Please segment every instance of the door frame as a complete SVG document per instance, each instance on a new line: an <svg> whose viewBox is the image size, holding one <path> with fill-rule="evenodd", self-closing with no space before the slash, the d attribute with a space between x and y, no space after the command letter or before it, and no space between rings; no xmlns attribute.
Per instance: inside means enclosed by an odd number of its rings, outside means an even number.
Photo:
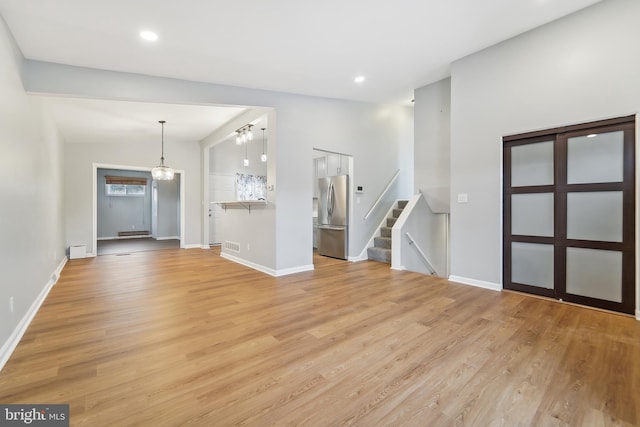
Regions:
<svg viewBox="0 0 640 427"><path fill-rule="evenodd" d="M125 170L146 172L150 172L152 168L139 166L92 163L92 239L93 251L89 256L97 256L97 173L98 169L104 169ZM184 237L185 229L185 182L186 178L184 170L174 170L174 172L180 176L180 248L185 248L185 241Z"/></svg>

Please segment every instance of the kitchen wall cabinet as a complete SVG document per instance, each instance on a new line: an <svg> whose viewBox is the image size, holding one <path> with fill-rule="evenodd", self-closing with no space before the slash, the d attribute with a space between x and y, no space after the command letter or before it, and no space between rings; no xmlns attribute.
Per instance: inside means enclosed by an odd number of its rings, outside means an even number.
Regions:
<svg viewBox="0 0 640 427"><path fill-rule="evenodd" d="M317 199L318 195L317 180L320 178L339 175L349 174L349 156L331 153L327 153L326 155L314 158L313 160L314 164L313 197Z"/></svg>
<svg viewBox="0 0 640 427"><path fill-rule="evenodd" d="M329 153L327 155L315 158L314 161L315 179L339 175L349 174L349 156L337 154Z"/></svg>

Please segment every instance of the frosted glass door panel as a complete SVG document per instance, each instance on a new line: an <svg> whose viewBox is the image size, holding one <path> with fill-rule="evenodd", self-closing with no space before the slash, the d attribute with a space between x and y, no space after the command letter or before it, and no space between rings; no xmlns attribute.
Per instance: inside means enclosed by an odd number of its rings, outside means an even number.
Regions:
<svg viewBox="0 0 640 427"><path fill-rule="evenodd" d="M566 293L616 302L620 303L622 299L622 252L579 248L567 248L566 285Z"/></svg>
<svg viewBox="0 0 640 427"><path fill-rule="evenodd" d="M621 182L623 178L623 151L624 131L617 131L608 133L594 134L587 136L568 138L567 184L610 182Z"/></svg>
<svg viewBox="0 0 640 427"><path fill-rule="evenodd" d="M567 238L572 239L615 242L622 242L623 234L623 193L619 190L609 192L576 192L567 194Z"/></svg>
<svg viewBox="0 0 640 427"><path fill-rule="evenodd" d="M554 249L553 245L512 242L512 257L511 262L512 282L527 285L551 289L554 287Z"/></svg>
<svg viewBox="0 0 640 427"><path fill-rule="evenodd" d="M545 142L535 143L511 147L511 182L512 187L542 185L553 185L554 181L554 175L553 154L554 152L553 141L547 141Z"/></svg>
<svg viewBox="0 0 640 427"><path fill-rule="evenodd" d="M528 194L514 194L511 199L512 203L511 207L512 221L512 235L518 235L552 237L554 236L554 197L553 193L532 193Z"/></svg>

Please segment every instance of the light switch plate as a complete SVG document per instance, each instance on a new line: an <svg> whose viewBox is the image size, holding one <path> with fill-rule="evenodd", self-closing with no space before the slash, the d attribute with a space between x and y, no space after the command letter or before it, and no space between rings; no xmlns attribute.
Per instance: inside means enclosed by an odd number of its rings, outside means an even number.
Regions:
<svg viewBox="0 0 640 427"><path fill-rule="evenodd" d="M457 195L457 199L458 203L468 203L468 194L466 193L460 193Z"/></svg>

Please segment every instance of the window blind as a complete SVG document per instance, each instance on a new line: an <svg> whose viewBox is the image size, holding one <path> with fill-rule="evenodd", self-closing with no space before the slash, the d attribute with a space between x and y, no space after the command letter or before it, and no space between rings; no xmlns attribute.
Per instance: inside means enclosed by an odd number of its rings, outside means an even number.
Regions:
<svg viewBox="0 0 640 427"><path fill-rule="evenodd" d="M114 176L105 176L106 184L110 184L133 185L147 185L147 179L145 178L134 177Z"/></svg>

